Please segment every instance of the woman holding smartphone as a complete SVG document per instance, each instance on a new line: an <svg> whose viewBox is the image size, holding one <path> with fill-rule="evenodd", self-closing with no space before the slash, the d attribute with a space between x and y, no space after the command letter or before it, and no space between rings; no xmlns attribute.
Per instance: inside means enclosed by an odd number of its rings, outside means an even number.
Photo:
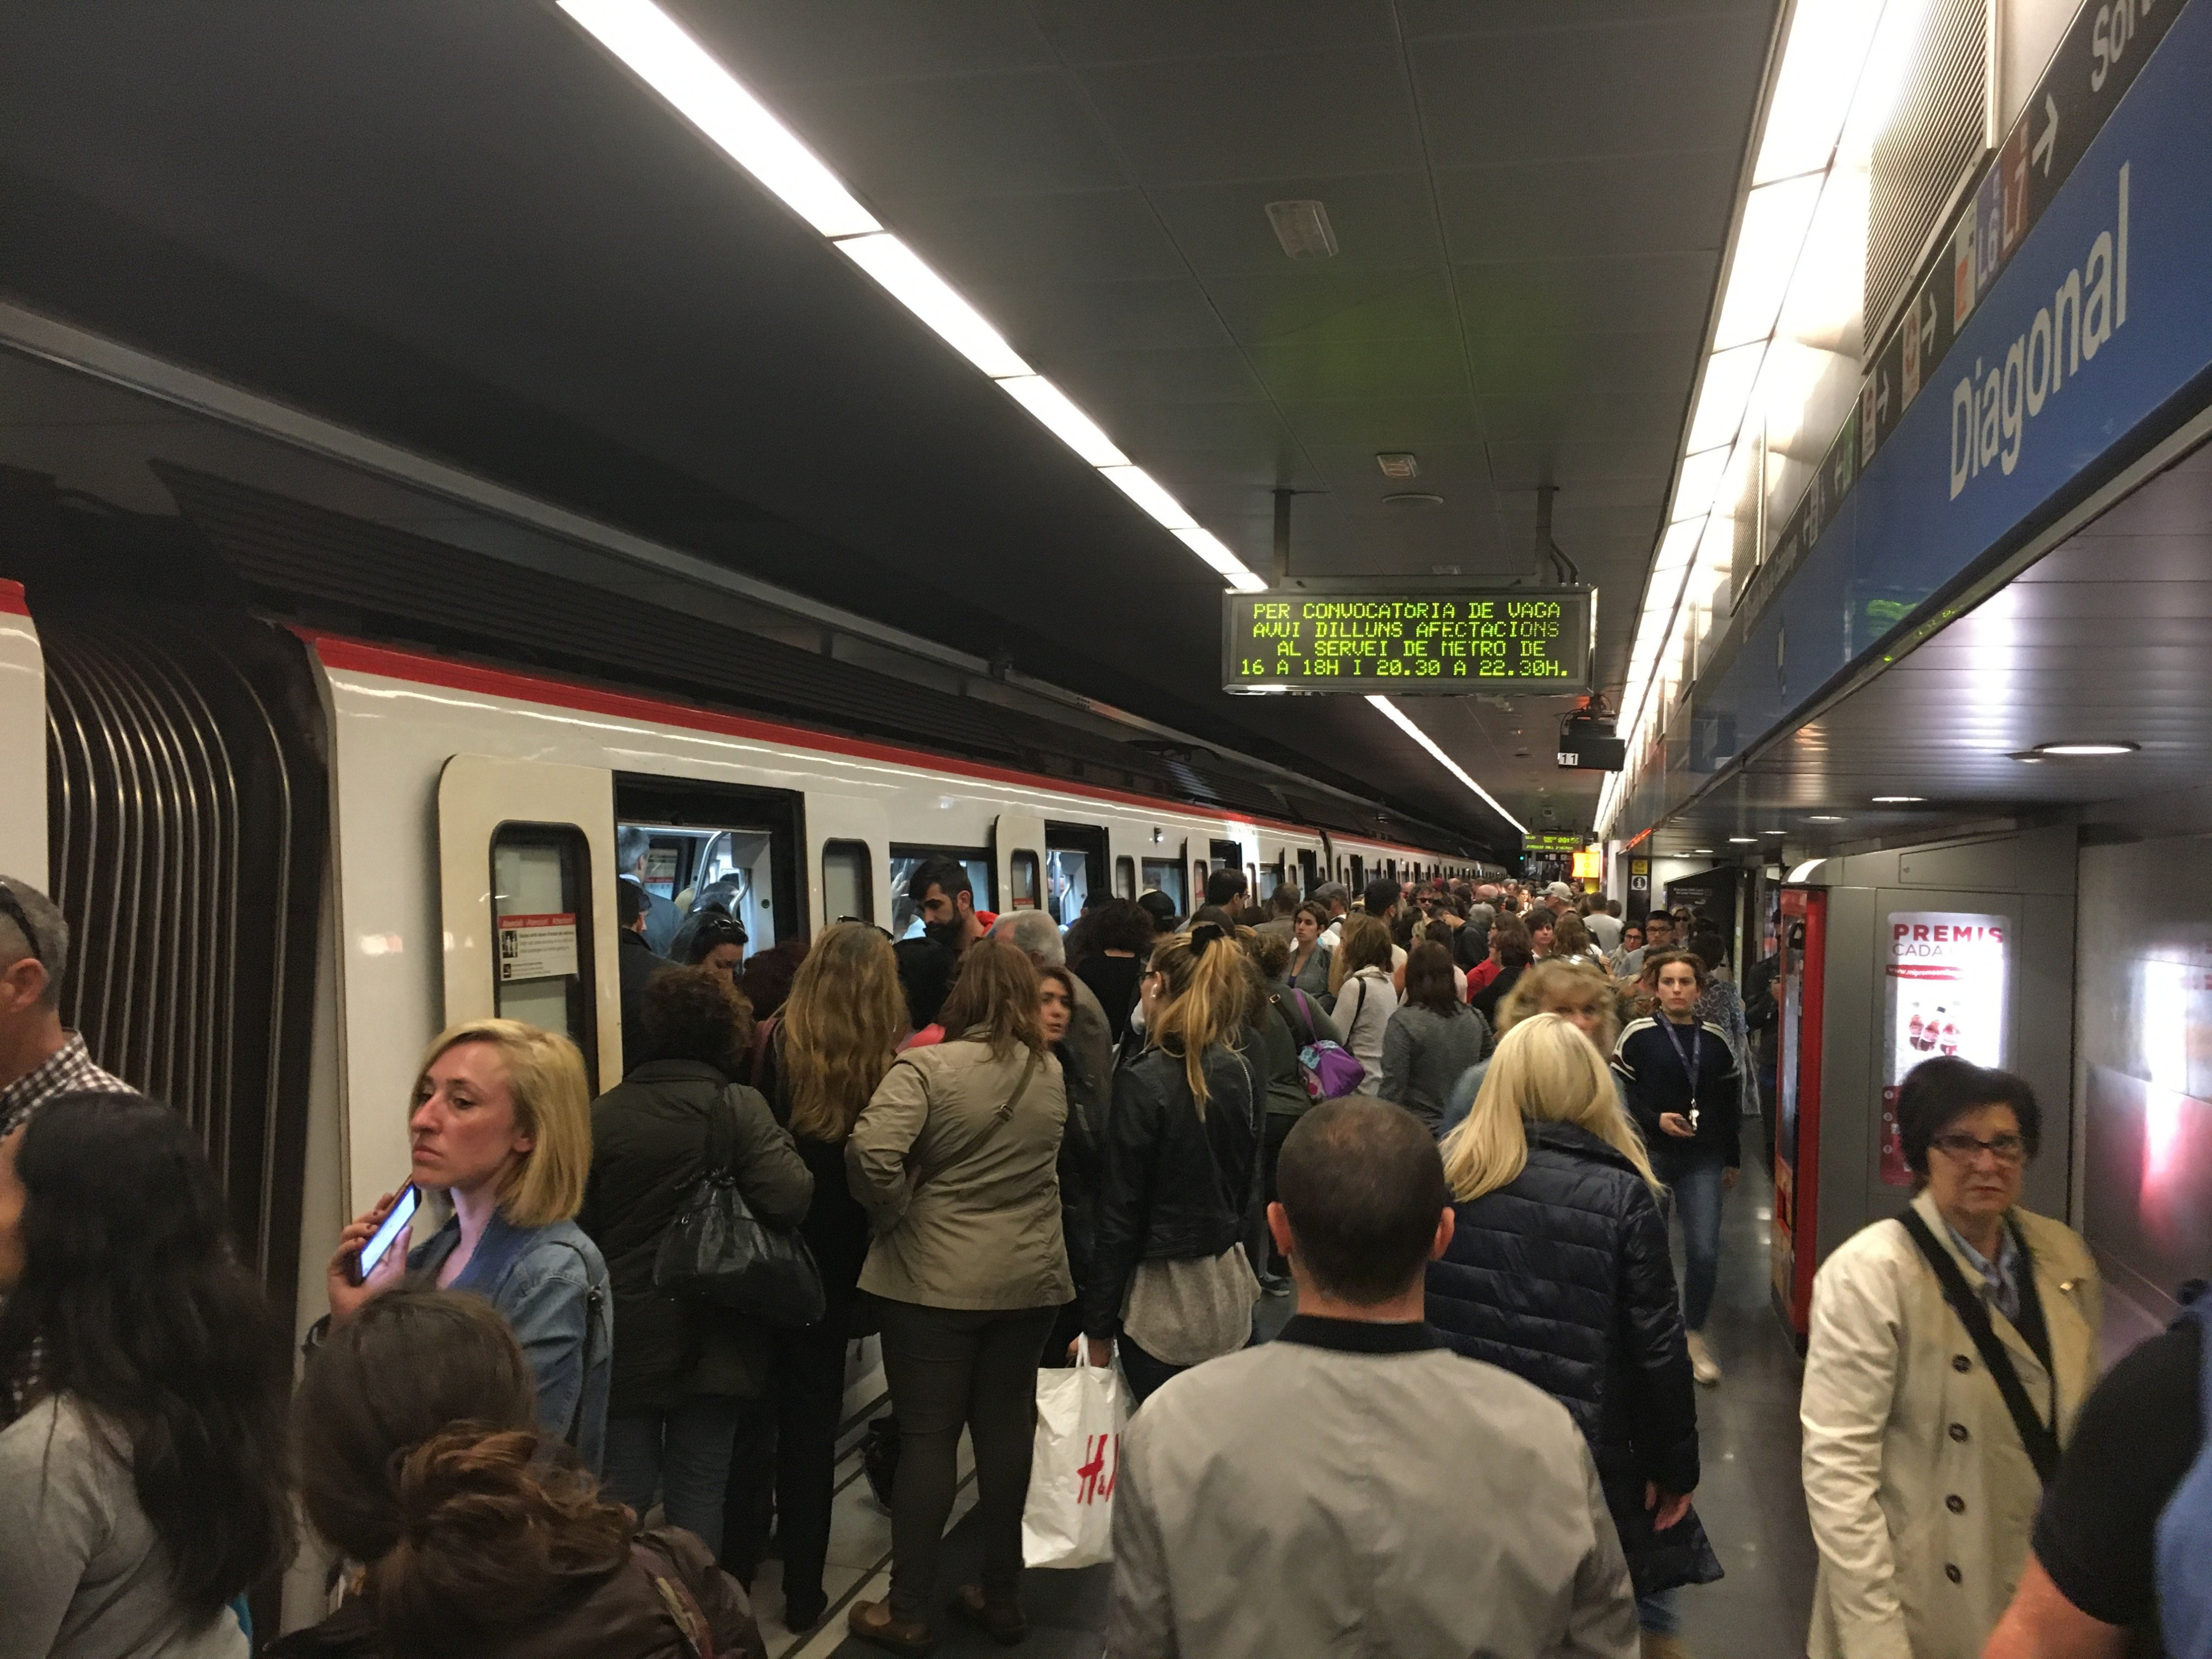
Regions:
<svg viewBox="0 0 2212 1659"><path fill-rule="evenodd" d="M329 1268L330 1322L342 1327L374 1297L404 1280L476 1293L505 1316L533 1372L539 1428L571 1443L594 1474L602 1468L611 1361L611 1316L607 1268L597 1247L574 1221L582 1205L591 1160L589 1092L580 1054L566 1037L518 1021L492 1018L465 1022L442 1033L428 1048L416 1085L410 1122L413 1188L446 1194L453 1212L428 1241L410 1249L404 1237L361 1273L362 1251L404 1193L388 1196L344 1229Z"/></svg>

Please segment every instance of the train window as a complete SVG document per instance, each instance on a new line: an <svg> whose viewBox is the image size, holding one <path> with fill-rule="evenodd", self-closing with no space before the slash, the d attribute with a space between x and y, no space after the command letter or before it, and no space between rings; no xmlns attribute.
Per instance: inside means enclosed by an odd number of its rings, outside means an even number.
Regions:
<svg viewBox="0 0 2212 1659"><path fill-rule="evenodd" d="M1179 860L1159 860L1146 859L1142 864L1143 883L1146 890L1159 890L1171 900L1179 916L1188 913L1187 896L1182 866Z"/></svg>
<svg viewBox="0 0 2212 1659"><path fill-rule="evenodd" d="M1047 879L1049 906L1052 915L1063 928L1071 925L1082 913L1091 896L1091 860L1089 852L1054 849L1047 854Z"/></svg>
<svg viewBox="0 0 2212 1659"><path fill-rule="evenodd" d="M823 852L823 877L824 917L829 923L846 919L872 922L874 916L871 860L866 842L845 840L825 842Z"/></svg>
<svg viewBox="0 0 2212 1659"><path fill-rule="evenodd" d="M1302 878L1300 883L1303 896L1311 899L1314 888L1320 884L1320 863L1316 854L1310 849L1301 849L1297 855Z"/></svg>
<svg viewBox="0 0 2212 1659"><path fill-rule="evenodd" d="M1014 910L1034 909L1040 907L1041 885L1038 855L1033 851L1016 850L1009 854L1010 908Z"/></svg>
<svg viewBox="0 0 2212 1659"><path fill-rule="evenodd" d="M1137 895L1135 860L1128 856L1116 857L1115 866L1115 891L1117 896L1133 901Z"/></svg>
<svg viewBox="0 0 2212 1659"><path fill-rule="evenodd" d="M976 910L995 910L997 907L992 858L988 849L939 848L894 844L890 848L892 920L890 929L895 939L921 936L924 930L919 908L907 894L909 879L926 860L941 856L960 862L969 876Z"/></svg>
<svg viewBox="0 0 2212 1659"><path fill-rule="evenodd" d="M1256 865L1247 865L1247 895L1255 902L1263 896L1260 884L1260 869Z"/></svg>
<svg viewBox="0 0 2212 1659"><path fill-rule="evenodd" d="M1209 865L1204 860L1193 860L1193 879L1189 890L1194 906L1203 903L1209 871Z"/></svg>
<svg viewBox="0 0 2212 1659"><path fill-rule="evenodd" d="M494 830L491 846L493 913L496 936L495 1004L497 1014L568 1035L586 1057L586 1075L597 1075L597 1054L592 990L588 842L582 830L571 825L508 823Z"/></svg>

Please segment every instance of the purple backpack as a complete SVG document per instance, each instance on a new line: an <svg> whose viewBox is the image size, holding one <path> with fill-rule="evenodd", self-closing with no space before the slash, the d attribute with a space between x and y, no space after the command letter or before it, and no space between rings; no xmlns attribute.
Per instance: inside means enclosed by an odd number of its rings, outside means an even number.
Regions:
<svg viewBox="0 0 2212 1659"><path fill-rule="evenodd" d="M1306 1035L1310 1040L1299 1048L1298 1058L1301 1080L1309 1097L1315 1101L1341 1097L1356 1092L1365 1084L1365 1069L1360 1061L1337 1042L1311 1037L1314 1029L1310 1006L1304 993L1294 989L1291 994L1299 1006Z"/></svg>

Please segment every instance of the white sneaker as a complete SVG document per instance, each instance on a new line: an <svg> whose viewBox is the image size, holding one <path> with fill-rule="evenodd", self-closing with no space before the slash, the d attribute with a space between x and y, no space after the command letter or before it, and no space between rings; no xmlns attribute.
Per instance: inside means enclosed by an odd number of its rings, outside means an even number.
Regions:
<svg viewBox="0 0 2212 1659"><path fill-rule="evenodd" d="M1686 1344L1695 1380L1700 1386L1711 1387L1717 1385L1723 1377L1723 1371L1712 1357L1700 1333L1693 1331L1687 1333Z"/></svg>

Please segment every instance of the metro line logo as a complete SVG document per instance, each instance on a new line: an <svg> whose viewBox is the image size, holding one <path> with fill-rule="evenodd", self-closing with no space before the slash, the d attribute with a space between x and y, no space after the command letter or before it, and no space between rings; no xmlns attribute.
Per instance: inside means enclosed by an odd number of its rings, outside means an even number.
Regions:
<svg viewBox="0 0 2212 1659"><path fill-rule="evenodd" d="M1988 469L2010 476L2018 463L2029 424L2128 320L2130 165L2124 162L2118 172L2116 225L2096 234L2081 264L2069 271L2048 305L2038 308L2028 327L2009 343L2002 360L1993 364L1978 358L1970 373L1957 382L1952 394L1949 475L1949 495L1954 501Z"/></svg>

